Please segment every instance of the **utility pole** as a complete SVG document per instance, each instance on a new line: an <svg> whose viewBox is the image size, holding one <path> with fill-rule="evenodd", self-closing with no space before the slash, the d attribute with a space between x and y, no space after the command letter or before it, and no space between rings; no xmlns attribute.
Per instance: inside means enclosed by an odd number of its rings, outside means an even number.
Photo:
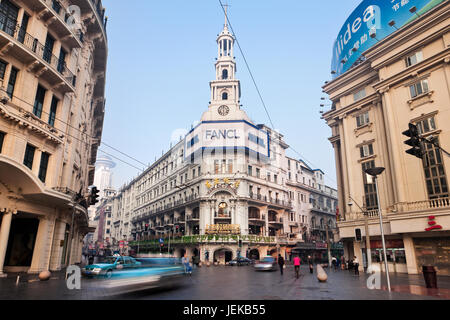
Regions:
<svg viewBox="0 0 450 320"><path fill-rule="evenodd" d="M328 228L328 224L327 222L325 223L326 229L326 238L327 244L328 256L328 260L329 268L331 268L331 251L329 237Z"/></svg>

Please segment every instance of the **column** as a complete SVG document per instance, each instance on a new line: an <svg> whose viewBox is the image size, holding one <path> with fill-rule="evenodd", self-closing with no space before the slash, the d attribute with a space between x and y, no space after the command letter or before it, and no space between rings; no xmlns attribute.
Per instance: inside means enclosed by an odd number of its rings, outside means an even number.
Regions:
<svg viewBox="0 0 450 320"><path fill-rule="evenodd" d="M364 272L364 268L363 257L362 253L361 246L360 242L356 241L354 241L353 244L354 250L354 254L357 258L359 262L359 270L360 272ZM353 255L349 258L353 259Z"/></svg>
<svg viewBox="0 0 450 320"><path fill-rule="evenodd" d="M0 278L8 276L4 273L3 273L5 258L7 248L12 218L12 213L10 212L6 212L3 216L0 231Z"/></svg>
<svg viewBox="0 0 450 320"><path fill-rule="evenodd" d="M38 273L45 270L49 270L49 263L51 252L55 220L55 217L51 216L42 216L38 218L40 220L34 248L32 262L28 273Z"/></svg>
<svg viewBox="0 0 450 320"><path fill-rule="evenodd" d="M404 234L403 237L403 243L404 243L406 259L407 267L408 274L419 274L416 257L413 239L410 235Z"/></svg>

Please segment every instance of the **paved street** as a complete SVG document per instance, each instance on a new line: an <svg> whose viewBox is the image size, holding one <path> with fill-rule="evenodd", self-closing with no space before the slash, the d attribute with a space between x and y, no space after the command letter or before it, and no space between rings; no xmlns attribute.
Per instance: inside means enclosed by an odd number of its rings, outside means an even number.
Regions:
<svg viewBox="0 0 450 320"><path fill-rule="evenodd" d="M17 287L14 278L0 279L0 299L47 299L68 300L115 299L150 300L343 300L368 299L366 300L382 299L433 300L450 299L450 277L438 277L439 290L426 290L422 275L415 276L397 275L390 277L393 291L390 295L386 290L367 290L366 285L367 275L356 276L348 271L334 271L327 269L329 276L327 283L319 283L315 275L310 274L306 267L302 267L300 279L295 280L293 266L288 266L283 277L279 272L255 272L252 267L203 267L195 270L191 278L187 276L182 286L171 290L146 291L117 296L109 296L107 292L96 287L97 281L90 279L82 279L82 290L67 290L62 274L53 274L52 279L47 282L32 281L36 278L31 276L31 282L21 281Z"/></svg>

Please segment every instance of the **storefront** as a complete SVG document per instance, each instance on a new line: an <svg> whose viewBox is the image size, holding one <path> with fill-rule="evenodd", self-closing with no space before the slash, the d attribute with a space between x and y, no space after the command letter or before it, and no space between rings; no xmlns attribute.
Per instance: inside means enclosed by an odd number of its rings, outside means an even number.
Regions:
<svg viewBox="0 0 450 320"><path fill-rule="evenodd" d="M402 239L395 239L391 240L385 240L386 248L386 253L389 271L396 273L407 273L406 256L405 251L404 244ZM385 268L384 261L383 245L381 240L371 240L371 257L372 263L379 263L381 269L384 273ZM365 260L365 248L363 251L364 258ZM364 266L366 263L364 260Z"/></svg>
<svg viewBox="0 0 450 320"><path fill-rule="evenodd" d="M438 275L450 276L450 237L436 237L432 238L413 238L418 270L422 270L422 266L434 266L436 270Z"/></svg>

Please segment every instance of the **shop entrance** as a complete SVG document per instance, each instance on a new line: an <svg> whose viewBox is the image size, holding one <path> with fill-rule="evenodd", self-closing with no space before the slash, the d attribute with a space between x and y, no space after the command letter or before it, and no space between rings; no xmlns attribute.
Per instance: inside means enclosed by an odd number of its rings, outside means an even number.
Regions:
<svg viewBox="0 0 450 320"><path fill-rule="evenodd" d="M220 264L220 265L224 265L233 259L233 254L231 250L227 249L219 249L214 252L214 262L216 262Z"/></svg>
<svg viewBox="0 0 450 320"><path fill-rule="evenodd" d="M260 255L258 250L257 249L253 249L249 251L249 259L258 260L260 260Z"/></svg>
<svg viewBox="0 0 450 320"><path fill-rule="evenodd" d="M36 239L39 224L39 220L35 218L12 218L10 233L8 241L8 245L5 260L5 266L10 267L30 267L31 265Z"/></svg>

